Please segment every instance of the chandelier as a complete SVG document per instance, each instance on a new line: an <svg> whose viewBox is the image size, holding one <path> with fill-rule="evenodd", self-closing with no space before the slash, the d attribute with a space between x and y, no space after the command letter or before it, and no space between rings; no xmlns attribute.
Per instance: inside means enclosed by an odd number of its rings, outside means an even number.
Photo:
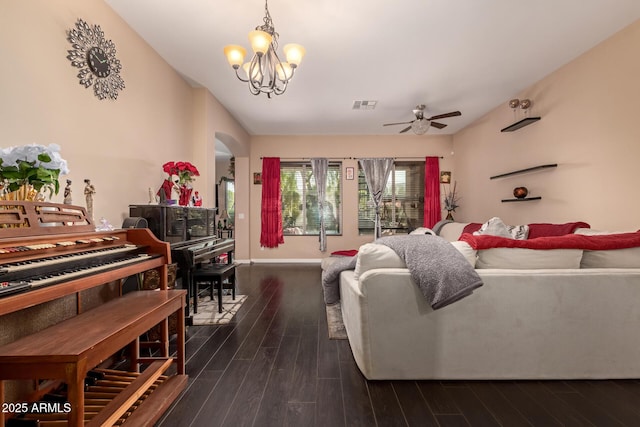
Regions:
<svg viewBox="0 0 640 427"><path fill-rule="evenodd" d="M238 45L225 45L224 52L229 63L233 68L239 80L249 83L249 90L254 96L265 92L270 99L271 94L280 95L284 93L290 80L291 80L305 53L305 49L300 44L286 44L283 49L286 57L286 62L282 62L277 54L278 40L279 35L274 28L268 8L267 0L265 0L265 11L264 24L257 27L249 33L249 40L254 54L249 62L244 63L246 49ZM244 76L239 73L240 66L243 70Z"/></svg>

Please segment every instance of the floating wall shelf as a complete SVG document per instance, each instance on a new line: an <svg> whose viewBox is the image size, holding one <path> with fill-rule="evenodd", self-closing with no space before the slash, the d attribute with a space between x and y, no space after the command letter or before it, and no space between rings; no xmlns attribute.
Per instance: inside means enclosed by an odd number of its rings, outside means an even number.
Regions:
<svg viewBox="0 0 640 427"><path fill-rule="evenodd" d="M558 166L557 164L544 164L546 165L541 165L524 169L501 174L495 176L491 176L490 179L494 179L501 178L509 176L516 175L543 169L554 168Z"/></svg>
<svg viewBox="0 0 640 427"><path fill-rule="evenodd" d="M540 117L527 117L502 129L501 132L512 132L530 124L540 120L542 118Z"/></svg>
<svg viewBox="0 0 640 427"><path fill-rule="evenodd" d="M539 197L532 197L520 198L506 199L502 199L501 202L523 202L528 201L539 200L542 198L538 196Z"/></svg>

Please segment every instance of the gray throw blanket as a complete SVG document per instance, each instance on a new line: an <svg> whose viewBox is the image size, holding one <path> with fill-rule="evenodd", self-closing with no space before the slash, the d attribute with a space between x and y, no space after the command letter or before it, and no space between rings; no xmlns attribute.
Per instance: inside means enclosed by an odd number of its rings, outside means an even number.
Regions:
<svg viewBox="0 0 640 427"><path fill-rule="evenodd" d="M322 272L322 281L325 305L330 305L338 303L340 299L339 276L342 271L349 270L354 270L356 265L357 256L351 257L339 257Z"/></svg>
<svg viewBox="0 0 640 427"><path fill-rule="evenodd" d="M434 310L441 308L469 295L477 288L483 284L475 270L458 250L445 240L437 236L427 235L404 235L378 238L375 243L386 245L395 251L405 262L412 278ZM328 268L323 274L323 285L326 305L339 302L339 293L338 278L341 271L354 268L356 261L355 257L337 261Z"/></svg>
<svg viewBox="0 0 640 427"><path fill-rule="evenodd" d="M483 285L482 280L466 259L456 248L443 238L431 235L405 235L377 238L376 243L383 244L393 249L405 262L412 278L434 310L441 308L469 295L477 288Z"/></svg>

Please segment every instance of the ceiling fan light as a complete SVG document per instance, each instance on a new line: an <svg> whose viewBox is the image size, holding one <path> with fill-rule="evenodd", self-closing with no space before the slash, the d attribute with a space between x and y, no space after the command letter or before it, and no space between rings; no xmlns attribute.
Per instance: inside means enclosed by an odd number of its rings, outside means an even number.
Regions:
<svg viewBox="0 0 640 427"><path fill-rule="evenodd" d="M249 33L249 41L254 52L259 55L263 55L267 52L271 45L273 39L272 35L264 31L254 30Z"/></svg>
<svg viewBox="0 0 640 427"><path fill-rule="evenodd" d="M424 118L420 119L417 119L411 123L411 128L414 133L418 135L422 135L426 133L430 126L430 121Z"/></svg>
<svg viewBox="0 0 640 427"><path fill-rule="evenodd" d="M292 68L296 68L300 63L306 52L305 48L298 44L291 43L284 46L283 50L284 50L287 61Z"/></svg>
<svg viewBox="0 0 640 427"><path fill-rule="evenodd" d="M243 64L246 53L246 49L241 46L237 45L228 45L224 47L224 53L229 63L232 67L237 69Z"/></svg>

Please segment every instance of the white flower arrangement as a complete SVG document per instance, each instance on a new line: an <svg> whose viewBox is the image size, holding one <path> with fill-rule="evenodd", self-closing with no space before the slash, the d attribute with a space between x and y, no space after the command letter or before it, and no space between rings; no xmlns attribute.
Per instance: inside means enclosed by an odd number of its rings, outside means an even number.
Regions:
<svg viewBox="0 0 640 427"><path fill-rule="evenodd" d="M36 144L31 144L23 146L14 146L0 149L0 177L4 192L8 193L16 191L25 185L31 185L36 192L40 192L45 189L49 191L50 197L59 192L59 176L68 174L69 170L66 161L60 156L60 146L51 143L47 146Z"/></svg>

